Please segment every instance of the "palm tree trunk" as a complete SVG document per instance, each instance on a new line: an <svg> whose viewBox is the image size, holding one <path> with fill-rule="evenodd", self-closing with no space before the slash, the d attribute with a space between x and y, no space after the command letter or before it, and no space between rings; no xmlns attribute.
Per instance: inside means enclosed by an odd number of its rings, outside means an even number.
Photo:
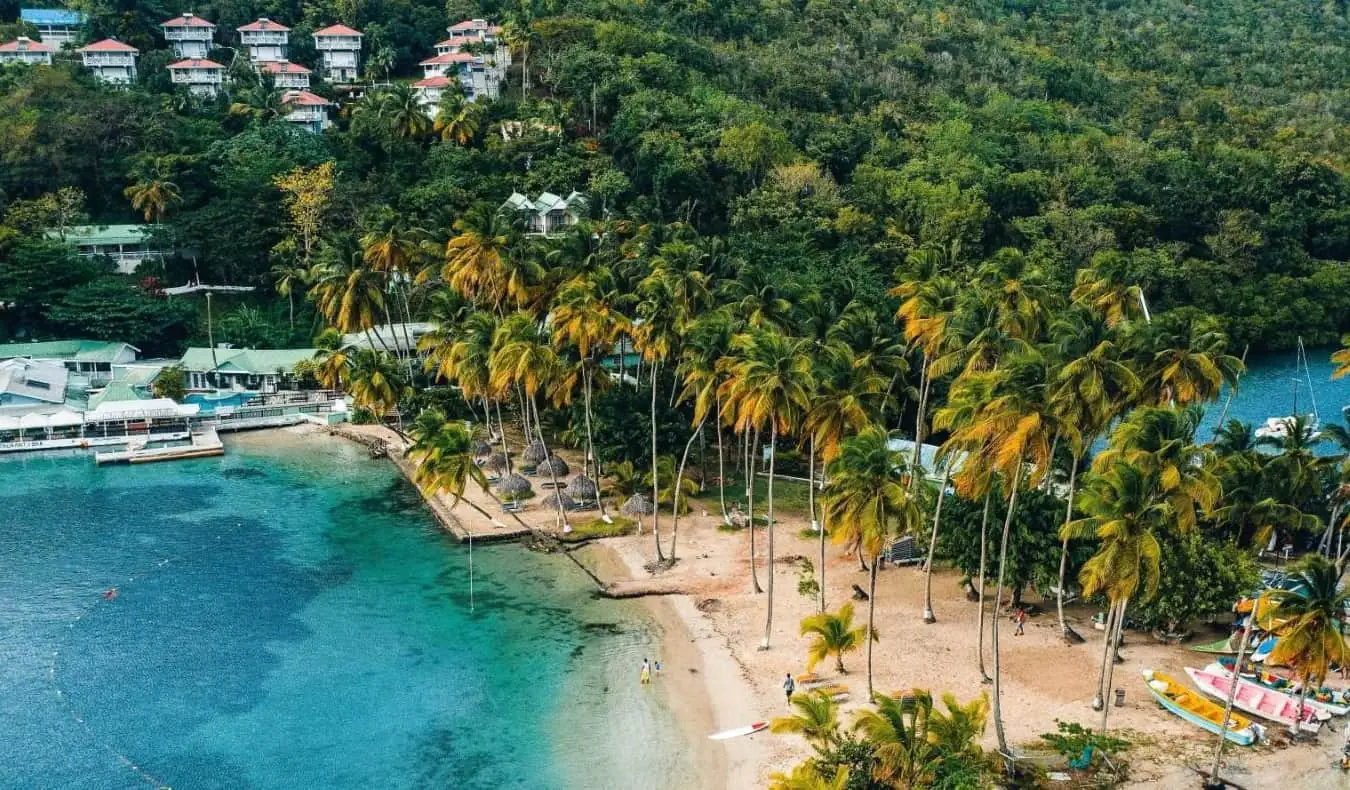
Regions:
<svg viewBox="0 0 1350 790"><path fill-rule="evenodd" d="M672 562L676 557L676 541L678 533L678 527L680 516L680 499L682 482L691 447L702 431L706 420L706 415L703 421L702 419L686 444L677 474L672 499L673 514L672 519L672 538L670 546L670 558Z"/></svg>
<svg viewBox="0 0 1350 790"><path fill-rule="evenodd" d="M930 544L925 565L925 588L923 620L926 624L931 624L937 621L932 605L932 568L934 559L936 542L945 495L950 473L950 464L946 464L944 468L943 478L938 492L938 496L930 539Z"/></svg>
<svg viewBox="0 0 1350 790"><path fill-rule="evenodd" d="M1069 634L1069 629L1065 620L1064 611L1064 591L1068 549L1069 542L1067 538L1062 540L1058 577L1058 583L1056 599L1058 620L1062 635L1067 639ZM1065 521L1066 527L1072 517L1073 505L1076 488L1076 473L1080 458L1078 453L1074 453L1069 483Z"/></svg>
<svg viewBox="0 0 1350 790"><path fill-rule="evenodd" d="M1118 608L1117 620L1115 637L1110 642L1109 658L1106 668L1104 699L1100 734L1105 735L1107 731L1107 724L1109 715L1115 660L1116 646L1119 642L1124 627L1125 615L1129 601L1128 596L1120 604Z"/></svg>
<svg viewBox="0 0 1350 790"><path fill-rule="evenodd" d="M287 291L289 314L289 323L292 334L294 334L295 319L294 318L295 311L294 310L294 305L293 290L289 287Z"/></svg>
<svg viewBox="0 0 1350 790"><path fill-rule="evenodd" d="M1304 676L1297 709L1296 720L1292 732L1296 735L1301 732L1301 725L1303 720L1308 692L1312 681L1308 677Z"/></svg>
<svg viewBox="0 0 1350 790"><path fill-rule="evenodd" d="M725 473L723 439L721 420L720 394L715 395L717 412L715 420L717 444L719 476L719 500L724 523L729 522L725 496Z"/></svg>
<svg viewBox="0 0 1350 790"><path fill-rule="evenodd" d="M1102 659L1100 667L1097 691L1091 704L1094 711L1100 710L1105 706L1104 691L1107 664L1111 661L1112 649L1112 641L1116 625L1117 607L1113 604L1108 607Z"/></svg>
<svg viewBox="0 0 1350 790"><path fill-rule="evenodd" d="M752 592L758 594L764 592L757 579L756 558L756 552L753 485L753 465L750 461L757 442L757 431L749 431L746 476L750 483L747 487L747 516L750 535L750 566L752 581Z"/></svg>
<svg viewBox="0 0 1350 790"><path fill-rule="evenodd" d="M987 550L987 528L992 497L992 486L985 496L982 516L980 536L980 553L979 568L977 580L978 616L978 625L977 652L980 675L983 683L991 683L992 679L985 670L983 647L985 631L985 581Z"/></svg>
<svg viewBox="0 0 1350 790"><path fill-rule="evenodd" d="M1218 775L1226 742L1236 690L1238 686L1239 678L1257 609L1260 604L1259 598L1253 605L1253 611L1247 618L1243 631L1233 670L1233 679L1226 697L1223 720L1210 777L1210 784L1218 785L1219 780Z"/></svg>
<svg viewBox="0 0 1350 790"><path fill-rule="evenodd" d="M500 401L495 402L497 417L497 426L500 433L500 442L503 454L506 460L506 474L512 474L512 466L505 434L505 424L501 412ZM486 397L485 399L485 409L486 407Z"/></svg>
<svg viewBox="0 0 1350 790"><path fill-rule="evenodd" d="M662 552L659 533L659 478L657 460L657 427L656 412L659 363L654 361L652 366L651 379L651 412L650 416L652 461L651 470L653 481L653 506L652 525L657 561L661 562L665 559Z"/></svg>
<svg viewBox="0 0 1350 790"><path fill-rule="evenodd" d="M1002 534L999 559L999 569L995 597L995 609L991 637L991 645L993 660L993 703L992 707L1000 752L1005 755L1009 754L1001 707L1001 672L999 650L999 627L1001 602L1006 569L1009 538L1023 472L1022 458L1017 459L1009 499L1009 503Z"/></svg>
<svg viewBox="0 0 1350 790"><path fill-rule="evenodd" d="M591 380L592 374L588 369L584 376L585 419L587 436L587 457L583 463L583 471L593 464L593 479L596 489L595 499L602 519L607 516L600 489L600 472L598 455L595 451L592 429Z"/></svg>
<svg viewBox="0 0 1350 790"><path fill-rule="evenodd" d="M814 435L808 438L808 507L810 527L815 530L819 530L819 523L815 503L815 448Z"/></svg>
<svg viewBox="0 0 1350 790"><path fill-rule="evenodd" d="M819 562L818 581L819 611L823 613L826 609L825 580L825 540L827 531L826 527L828 508L823 506L821 514L822 521L818 536L819 546ZM823 477L822 483L827 484Z"/></svg>
<svg viewBox="0 0 1350 790"><path fill-rule="evenodd" d="M871 701L874 695L873 678L873 667L874 621L876 594L876 587L877 571L879 563L879 555L874 555L870 570L869 583L869 602L868 621L866 638L867 642L867 676L868 700Z"/></svg>
<svg viewBox="0 0 1350 790"><path fill-rule="evenodd" d="M562 506L561 493L554 466L551 462L551 456L542 429L542 422L539 416L535 399L531 396L530 403L534 410L534 422L538 438L544 451L545 459L548 463L551 486L551 493L554 499L553 504L555 511L555 525L562 531L566 532L569 524L565 509Z"/></svg>
<svg viewBox="0 0 1350 790"><path fill-rule="evenodd" d="M774 569L775 552L774 506L773 496L776 455L777 424L775 415L770 414L771 427L769 469L769 475L767 485L767 520L768 542L768 563L767 610L765 630L760 649L765 650L769 649L773 615L775 574Z"/></svg>
<svg viewBox="0 0 1350 790"><path fill-rule="evenodd" d="M921 450L923 438L923 428L928 392L928 366L925 354L921 363L921 374L918 406L916 410L915 433L912 467L914 471L912 472L909 489L912 493L915 489L919 475L921 456Z"/></svg>

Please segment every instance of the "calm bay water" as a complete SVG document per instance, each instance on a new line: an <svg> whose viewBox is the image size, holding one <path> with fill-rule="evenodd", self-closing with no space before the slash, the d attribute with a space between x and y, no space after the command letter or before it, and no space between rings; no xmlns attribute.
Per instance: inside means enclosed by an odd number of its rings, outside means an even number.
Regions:
<svg viewBox="0 0 1350 790"><path fill-rule="evenodd" d="M1247 367L1224 420L1238 419L1259 428L1270 417L1289 416L1294 410L1296 389L1298 413L1312 414L1314 399L1322 424L1346 423L1342 409L1350 403L1350 376L1333 382L1330 377L1333 367L1328 358L1334 349L1309 349L1308 354L1308 371L1304 371L1295 353L1249 357ZM1227 397L1227 391L1217 402L1208 406L1199 438L1208 441L1213 435Z"/></svg>
<svg viewBox="0 0 1350 790"><path fill-rule="evenodd" d="M585 578L564 559L530 553L513 546L475 548L475 613L469 613L468 553L440 532L414 493L387 463L369 461L354 447L323 437L268 439L256 436L230 442L225 458L135 467L96 468L88 455L33 455L0 461L0 788L417 788L687 787L695 784L694 768L659 686L638 686L635 668L660 643L656 626L635 603L592 600ZM120 595L104 602L102 591L115 586Z"/></svg>

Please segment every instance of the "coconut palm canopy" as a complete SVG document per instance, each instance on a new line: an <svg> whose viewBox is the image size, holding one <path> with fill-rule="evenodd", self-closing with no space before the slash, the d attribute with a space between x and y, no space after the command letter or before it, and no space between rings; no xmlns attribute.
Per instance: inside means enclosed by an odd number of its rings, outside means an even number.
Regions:
<svg viewBox="0 0 1350 790"><path fill-rule="evenodd" d="M572 479L567 487L567 492L573 497L579 499L585 499L597 497L597 487L595 482L584 475L579 475Z"/></svg>
<svg viewBox="0 0 1350 790"><path fill-rule="evenodd" d="M529 465L537 465L546 460L547 456L544 444L536 440L528 445L525 449L522 455L522 461Z"/></svg>
<svg viewBox="0 0 1350 790"><path fill-rule="evenodd" d="M642 493L637 493L628 499L622 506L620 510L622 514L630 516L645 515L650 515L654 512L654 508L650 499Z"/></svg>
<svg viewBox="0 0 1350 790"><path fill-rule="evenodd" d="M570 472L570 468L566 462L560 457L555 454L545 461L539 464L536 471L541 475L550 475L560 477L566 476Z"/></svg>
<svg viewBox="0 0 1350 790"><path fill-rule="evenodd" d="M527 493L531 491L532 487L529 480L517 474L511 474L502 479L496 486L498 492L505 495L519 495Z"/></svg>
<svg viewBox="0 0 1350 790"><path fill-rule="evenodd" d="M509 466L507 456L499 452L488 457L484 464L484 468L489 471L496 472L501 472L506 470Z"/></svg>

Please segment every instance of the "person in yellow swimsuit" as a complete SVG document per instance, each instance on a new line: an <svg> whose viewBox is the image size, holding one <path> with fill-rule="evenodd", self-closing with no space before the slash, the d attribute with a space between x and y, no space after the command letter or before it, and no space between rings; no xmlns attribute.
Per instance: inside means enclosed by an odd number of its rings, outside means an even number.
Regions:
<svg viewBox="0 0 1350 790"><path fill-rule="evenodd" d="M645 684L649 684L651 681L651 670L649 662L645 657L642 664L640 676L640 683Z"/></svg>

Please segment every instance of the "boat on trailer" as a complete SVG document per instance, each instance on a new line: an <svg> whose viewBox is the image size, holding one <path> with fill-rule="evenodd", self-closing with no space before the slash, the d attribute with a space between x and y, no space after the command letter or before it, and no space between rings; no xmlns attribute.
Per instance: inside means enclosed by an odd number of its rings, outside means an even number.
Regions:
<svg viewBox="0 0 1350 790"><path fill-rule="evenodd" d="M1313 733L1320 731L1323 720L1330 719L1330 714L1305 705L1300 717L1298 701L1280 692L1263 687L1241 678L1235 679L1228 673L1221 674L1188 667L1184 669L1198 689L1221 702L1226 702L1231 691L1233 698L1233 707L1255 716L1290 727L1297 721L1301 730Z"/></svg>
<svg viewBox="0 0 1350 790"><path fill-rule="evenodd" d="M1150 692L1158 703L1178 717L1217 735L1223 729L1224 717L1224 708L1208 700L1198 692L1193 692L1163 673L1144 668L1142 673ZM1229 741L1242 746L1250 746L1256 741L1256 735L1250 720L1234 712L1229 718L1229 725L1224 737Z"/></svg>

